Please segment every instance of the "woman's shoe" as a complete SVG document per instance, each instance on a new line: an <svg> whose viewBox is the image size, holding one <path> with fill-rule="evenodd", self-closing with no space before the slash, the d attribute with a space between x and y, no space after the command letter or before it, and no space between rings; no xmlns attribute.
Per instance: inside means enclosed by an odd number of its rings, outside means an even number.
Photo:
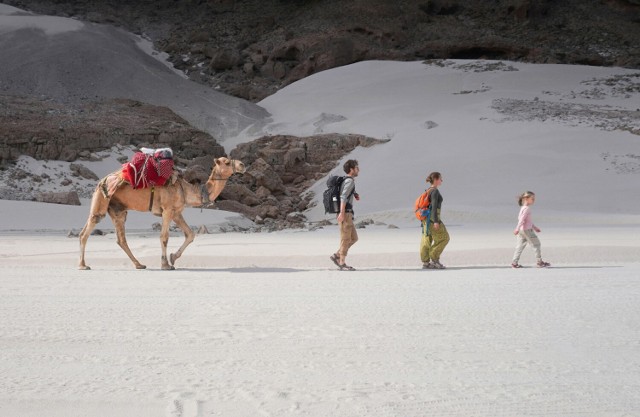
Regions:
<svg viewBox="0 0 640 417"><path fill-rule="evenodd" d="M431 268L436 269L445 269L447 268L438 261L432 261L431 264Z"/></svg>

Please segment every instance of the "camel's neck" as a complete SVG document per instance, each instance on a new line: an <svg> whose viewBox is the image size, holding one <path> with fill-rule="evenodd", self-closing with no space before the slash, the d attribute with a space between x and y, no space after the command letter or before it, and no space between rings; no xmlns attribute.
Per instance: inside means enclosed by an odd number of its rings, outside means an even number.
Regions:
<svg viewBox="0 0 640 417"><path fill-rule="evenodd" d="M182 188L184 192L186 206L194 207L199 207L208 205L214 202L216 198L220 195L226 184L227 180L225 179L218 179L210 178L204 185L194 185L184 181L182 183Z"/></svg>
<svg viewBox="0 0 640 417"><path fill-rule="evenodd" d="M217 165L214 165L211 173L205 186L209 194L209 201L212 202L218 197L223 190L227 183L227 181L232 174L231 172L223 175ZM235 173L235 168L232 172Z"/></svg>
<svg viewBox="0 0 640 417"><path fill-rule="evenodd" d="M224 188L227 182L227 179L217 178L210 177L206 184L205 182L204 188L208 195L208 199L212 204L215 200L220 194ZM203 200L205 199L203 195Z"/></svg>
<svg viewBox="0 0 640 417"><path fill-rule="evenodd" d="M203 198L200 186L191 184L183 180L181 185L184 195L185 200L185 204L190 207L200 207L203 203Z"/></svg>
<svg viewBox="0 0 640 417"><path fill-rule="evenodd" d="M192 207L196 207L207 206L215 202L215 200L221 192L223 190L218 190L211 192L211 187L207 183L203 185L197 186L189 185L189 192L185 192L185 197L187 205Z"/></svg>
<svg viewBox="0 0 640 417"><path fill-rule="evenodd" d="M229 178L236 171L221 173L216 164L214 167L206 183L201 186L191 184L183 179L181 183L186 205L192 207L198 207L207 206L213 203L223 190Z"/></svg>

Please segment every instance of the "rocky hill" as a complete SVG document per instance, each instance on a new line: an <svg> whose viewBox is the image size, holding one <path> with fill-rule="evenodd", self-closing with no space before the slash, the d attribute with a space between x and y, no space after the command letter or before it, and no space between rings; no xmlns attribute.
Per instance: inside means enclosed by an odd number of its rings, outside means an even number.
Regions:
<svg viewBox="0 0 640 417"><path fill-rule="evenodd" d="M189 181L206 182L212 167L213 158L225 155L225 150L207 133L194 128L168 108L124 99L103 100L75 106L25 97L0 95L0 199L32 200L64 204L80 204L79 197L90 198L99 177L85 166L85 161L97 161L110 149L171 147L178 167ZM304 216L301 212L309 208L312 196L304 193L311 185L334 169L337 161L358 146L369 147L386 141L357 135L326 134L309 137L266 136L237 147L229 156L243 161L249 168L245 175L232 178L217 202L217 208L241 213L267 230L303 226ZM21 154L43 162L39 174L13 164ZM50 161L65 161L70 163L67 168L50 169L57 164Z"/></svg>
<svg viewBox="0 0 640 417"><path fill-rule="evenodd" d="M283 86L319 71L364 60L415 60L436 58L489 59L517 60L540 63L561 63L640 68L640 0L351 0L153 0L131 2L122 0L99 1L83 0L4 0L4 3L39 13L75 17L84 20L120 26L150 38L158 49L169 53L173 63L195 81L219 88L228 94L254 101L264 98Z"/></svg>

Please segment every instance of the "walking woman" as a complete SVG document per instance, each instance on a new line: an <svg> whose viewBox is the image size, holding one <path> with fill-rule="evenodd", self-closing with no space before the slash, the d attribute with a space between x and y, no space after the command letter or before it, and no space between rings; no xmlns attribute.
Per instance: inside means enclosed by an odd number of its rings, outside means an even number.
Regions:
<svg viewBox="0 0 640 417"><path fill-rule="evenodd" d="M422 221L422 235L420 247L420 255L423 265L422 269L444 269L445 267L440 261L440 257L450 239L448 232L440 217L443 198L439 190L439 187L443 181L442 175L438 172L432 172L425 181L431 184L430 201L430 212L428 218Z"/></svg>

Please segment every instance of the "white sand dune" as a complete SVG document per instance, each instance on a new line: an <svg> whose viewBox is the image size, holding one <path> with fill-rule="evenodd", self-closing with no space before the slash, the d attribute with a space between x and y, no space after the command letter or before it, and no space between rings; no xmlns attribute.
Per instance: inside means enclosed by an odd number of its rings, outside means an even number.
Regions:
<svg viewBox="0 0 640 417"><path fill-rule="evenodd" d="M175 271L160 271L160 241L150 225L158 219L145 213L131 213L128 223L130 248L149 269L136 271L111 234L90 237L86 250L90 271L77 271L78 241L65 234L83 226L88 208L0 200L0 415L27 417L188 417L305 416L310 417L537 416L624 417L640 415L640 229L638 181L638 107L637 70L487 62L449 61L437 64L385 62L366 62L317 74L292 85L259 104L273 116L225 141L227 148L261 134L347 132L390 138L390 143L356 151L346 157L359 159L357 218L385 223L359 230L360 238L347 259L358 271L338 272L328 258L339 242L335 224L313 232L201 234L177 262ZM443 172L443 217L452 237L442 259L449 269L422 271L418 256L420 229L411 218L411 205L431 169ZM528 188L539 194L533 213L550 269L533 268L533 252L525 250L522 271L508 268L514 245L513 229L517 214L515 196ZM189 209L186 218L194 226L246 221L231 213ZM307 213L311 221L326 218L318 206ZM170 252L182 243L179 234L171 233ZM107 219L98 227L109 232L113 227ZM312 190L321 192L322 180Z"/></svg>

